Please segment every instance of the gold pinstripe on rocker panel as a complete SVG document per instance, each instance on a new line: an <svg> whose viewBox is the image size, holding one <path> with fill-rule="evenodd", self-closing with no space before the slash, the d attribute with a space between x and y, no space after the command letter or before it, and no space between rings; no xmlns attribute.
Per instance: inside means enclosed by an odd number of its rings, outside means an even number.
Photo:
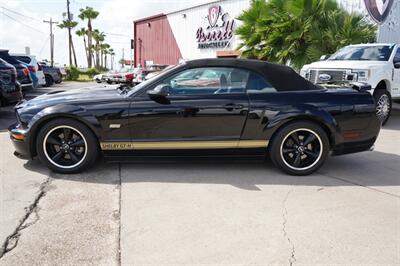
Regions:
<svg viewBox="0 0 400 266"><path fill-rule="evenodd" d="M240 148L267 148L269 141L267 140L242 140L238 141L174 141L152 142L104 142L100 143L101 149L104 150L140 150L163 149L217 149Z"/></svg>

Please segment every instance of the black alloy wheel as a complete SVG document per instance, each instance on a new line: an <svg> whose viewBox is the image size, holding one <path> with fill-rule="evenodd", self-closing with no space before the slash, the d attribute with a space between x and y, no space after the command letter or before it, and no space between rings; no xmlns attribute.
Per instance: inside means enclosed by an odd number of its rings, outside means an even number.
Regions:
<svg viewBox="0 0 400 266"><path fill-rule="evenodd" d="M284 171L293 175L307 175L313 173L321 167L329 151L329 141L327 135L321 127L313 123L307 122L295 122L286 126L279 131L272 141L272 144L270 148L270 156L275 165L276 165Z"/></svg>
<svg viewBox="0 0 400 266"><path fill-rule="evenodd" d="M42 128L38 136L37 149L39 157L48 167L56 172L63 173L74 173L79 172L94 162L97 157L98 151L98 145L91 131L84 125L72 119L59 119L51 121Z"/></svg>

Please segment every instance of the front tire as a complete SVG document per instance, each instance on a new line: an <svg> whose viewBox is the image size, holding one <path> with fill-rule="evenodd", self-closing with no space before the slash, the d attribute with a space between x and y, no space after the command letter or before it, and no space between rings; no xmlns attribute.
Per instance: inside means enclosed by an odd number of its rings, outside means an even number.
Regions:
<svg viewBox="0 0 400 266"><path fill-rule="evenodd" d="M273 139L269 151L272 162L283 171L291 175L303 176L311 174L319 169L323 164L329 152L329 140L327 135L321 127L313 123L304 121L299 121L287 125L280 129Z"/></svg>
<svg viewBox="0 0 400 266"><path fill-rule="evenodd" d="M390 93L386 90L380 89L375 91L373 96L375 100L376 106L376 113L380 121L382 126L386 124L390 117L391 112L392 108L392 101Z"/></svg>
<svg viewBox="0 0 400 266"><path fill-rule="evenodd" d="M94 135L85 125L73 119L66 118L52 120L43 126L38 135L37 140L36 147L39 159L49 168L55 172L65 174L77 173L82 171L94 163L98 156L99 152L98 144Z"/></svg>

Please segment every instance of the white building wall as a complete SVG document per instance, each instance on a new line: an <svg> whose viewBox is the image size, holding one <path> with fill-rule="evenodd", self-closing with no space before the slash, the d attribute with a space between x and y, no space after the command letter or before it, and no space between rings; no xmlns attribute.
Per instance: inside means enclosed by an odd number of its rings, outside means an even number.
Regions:
<svg viewBox="0 0 400 266"><path fill-rule="evenodd" d="M214 2L204 5L168 14L167 15L168 20L182 55L182 59L188 59L211 58L216 57L216 51L227 50L235 50L239 43L238 37L234 35L230 41L230 45L224 48L215 48L199 49L196 37L196 33L199 27L205 28L209 25L207 17L209 7L217 4L221 6L223 13L228 13L231 18L237 18L244 10L249 8L250 4L250 0L223 0ZM241 21L235 20L235 29Z"/></svg>
<svg viewBox="0 0 400 266"><path fill-rule="evenodd" d="M385 22L381 25L379 27L378 38L378 42L391 43L399 43L400 45L400 0L394 0L394 2L392 8L388 17Z"/></svg>
<svg viewBox="0 0 400 266"><path fill-rule="evenodd" d="M384 43L400 43L400 0L394 0L392 8L389 15L384 23L378 26L377 42ZM350 12L357 12L362 14L366 16L373 23L375 23L369 16L365 6L364 0L337 0L339 5Z"/></svg>

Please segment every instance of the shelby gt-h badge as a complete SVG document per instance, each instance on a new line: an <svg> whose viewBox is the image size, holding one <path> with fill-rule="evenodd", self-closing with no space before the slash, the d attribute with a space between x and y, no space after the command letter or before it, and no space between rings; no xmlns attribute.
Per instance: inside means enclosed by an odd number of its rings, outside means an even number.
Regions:
<svg viewBox="0 0 400 266"><path fill-rule="evenodd" d="M18 156L30 158L39 157L41 161L54 171L62 173L77 173L92 164L100 153L107 157L121 158L127 156L169 156L262 155L269 154L274 164L289 174L300 175L310 174L320 168L329 153L342 154L369 150L373 145L381 128L375 113L375 105L372 96L362 89L343 88L329 89L315 85L302 78L289 67L253 60L227 59L201 59L180 64L135 87L105 87L53 92L19 104L15 107L18 123L8 128Z"/></svg>

